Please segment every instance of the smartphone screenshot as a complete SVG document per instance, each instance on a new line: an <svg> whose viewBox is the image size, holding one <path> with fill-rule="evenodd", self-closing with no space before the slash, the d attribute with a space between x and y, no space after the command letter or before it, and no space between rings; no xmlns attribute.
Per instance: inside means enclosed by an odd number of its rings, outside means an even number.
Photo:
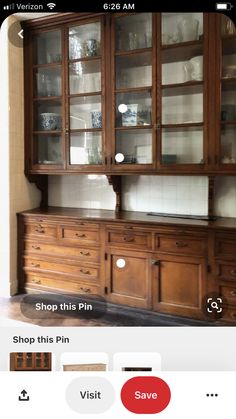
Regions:
<svg viewBox="0 0 236 419"><path fill-rule="evenodd" d="M0 237L0 324L1 341L0 374L1 395L0 416L20 418L118 419L159 417L165 419L233 418L236 375L236 28L236 2L199 1L191 4L164 2L86 2L77 4L69 0L63 5L56 2L4 2L0 7L0 115L1 137L0 170L1 198Z"/></svg>

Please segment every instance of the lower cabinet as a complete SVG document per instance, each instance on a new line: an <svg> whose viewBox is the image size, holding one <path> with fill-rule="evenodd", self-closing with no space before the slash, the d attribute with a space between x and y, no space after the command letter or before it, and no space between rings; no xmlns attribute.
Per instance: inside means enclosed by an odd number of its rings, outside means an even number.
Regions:
<svg viewBox="0 0 236 419"><path fill-rule="evenodd" d="M154 255L153 264L153 308L155 311L195 318L203 318L202 309L202 301L207 292L207 272L205 259L193 257L166 255L159 255Z"/></svg>
<svg viewBox="0 0 236 419"><path fill-rule="evenodd" d="M132 251L128 251L121 249L110 249L106 256L107 261L106 270L107 300L111 302L131 306L133 307L151 309L151 257L150 253Z"/></svg>
<svg viewBox="0 0 236 419"><path fill-rule="evenodd" d="M19 292L39 292L68 293L102 296L111 303L173 315L206 320L204 307L206 296L210 293L221 295L226 298L227 311L222 321L232 324L236 322L236 267L235 256L236 242L234 230L228 231L214 230L211 225L207 227L189 225L181 228L172 223L167 224L130 221L132 214L122 214L123 220L109 219L109 213L101 213L100 219L95 212L96 221L90 218L84 219L87 211L67 209L49 209L44 215L43 210L20 213L18 219L18 232Z"/></svg>

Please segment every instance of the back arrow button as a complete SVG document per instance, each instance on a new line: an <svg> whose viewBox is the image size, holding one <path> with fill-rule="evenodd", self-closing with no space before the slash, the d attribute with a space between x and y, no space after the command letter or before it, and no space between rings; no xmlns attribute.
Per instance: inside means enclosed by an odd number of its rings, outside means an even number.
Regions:
<svg viewBox="0 0 236 419"><path fill-rule="evenodd" d="M23 34L24 30L22 29L18 32L18 36L22 39L24 38Z"/></svg>

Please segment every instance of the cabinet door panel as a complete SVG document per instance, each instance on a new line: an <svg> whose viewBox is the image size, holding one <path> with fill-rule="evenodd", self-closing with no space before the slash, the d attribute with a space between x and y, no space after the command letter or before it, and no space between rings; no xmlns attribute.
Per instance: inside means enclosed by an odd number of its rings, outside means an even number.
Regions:
<svg viewBox="0 0 236 419"><path fill-rule="evenodd" d="M126 304L135 307L146 308L150 308L150 278L151 280L150 271L150 260L149 256L142 253L114 250L108 254L107 269L107 282L109 291L108 298L111 301L117 303Z"/></svg>
<svg viewBox="0 0 236 419"><path fill-rule="evenodd" d="M201 310L202 299L206 292L206 263L204 260L200 259L181 257L162 256L157 258L159 260L159 264L154 269L154 297L154 310L167 313L194 317L199 318L203 317Z"/></svg>

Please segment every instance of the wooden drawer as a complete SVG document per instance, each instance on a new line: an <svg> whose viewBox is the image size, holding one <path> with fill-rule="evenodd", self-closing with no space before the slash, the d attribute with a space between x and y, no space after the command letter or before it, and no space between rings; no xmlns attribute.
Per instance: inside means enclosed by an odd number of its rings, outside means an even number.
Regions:
<svg viewBox="0 0 236 419"><path fill-rule="evenodd" d="M226 307L226 310L224 315L222 319L223 322L227 322L231 323L235 325L236 323L236 307L231 306L227 306L229 307Z"/></svg>
<svg viewBox="0 0 236 419"><path fill-rule="evenodd" d="M144 250L151 249L152 245L151 238L151 233L145 232L139 232L127 231L121 232L113 230L112 230L107 232L107 239L108 243L118 245L127 246L130 248L134 247L137 248L141 248Z"/></svg>
<svg viewBox="0 0 236 419"><path fill-rule="evenodd" d="M234 235L224 236L218 235L216 236L215 249L215 256L222 256L231 259L235 260L236 250L236 236Z"/></svg>
<svg viewBox="0 0 236 419"><path fill-rule="evenodd" d="M24 260L24 269L33 269L37 270L50 271L50 272L54 271L60 274L67 274L82 278L86 280L93 281L97 280L99 276L99 272L97 268L93 267L88 267L80 265L73 265L66 263L65 264L56 262L54 261L42 260L34 258L30 258L26 257Z"/></svg>
<svg viewBox="0 0 236 419"><path fill-rule="evenodd" d="M42 238L56 238L57 236L57 229L55 225L53 225L42 223L27 223L24 225L24 229L25 235L36 236Z"/></svg>
<svg viewBox="0 0 236 419"><path fill-rule="evenodd" d="M217 276L220 278L218 279L225 280L236 281L236 265L233 265L222 262L223 263L219 263L217 271Z"/></svg>
<svg viewBox="0 0 236 419"><path fill-rule="evenodd" d="M98 244L99 242L99 231L95 231L76 227L72 227L66 226L60 228L60 240L61 238L63 242L73 243L74 244L76 243L80 244L84 243L91 244Z"/></svg>
<svg viewBox="0 0 236 419"><path fill-rule="evenodd" d="M26 288L32 288L40 290L41 289L46 291L49 290L55 290L59 292L72 292L78 294L84 294L91 295L89 294L99 295L101 294L99 286L92 284L80 281L64 279L49 277L51 276L44 276L31 272L26 272L25 275L25 284Z"/></svg>
<svg viewBox="0 0 236 419"><path fill-rule="evenodd" d="M71 259L81 260L91 262L99 262L99 249L93 249L82 247L77 247L61 246L33 241L25 241L24 248L25 252L39 255L43 254L51 256L68 258Z"/></svg>
<svg viewBox="0 0 236 419"><path fill-rule="evenodd" d="M224 284L220 285L219 290L219 294L227 299L228 304L236 305L236 281L235 284L231 286L227 285L229 284Z"/></svg>
<svg viewBox="0 0 236 419"><path fill-rule="evenodd" d="M205 255L207 251L207 238L192 238L188 236L174 236L176 237L165 235L155 235L155 249L161 252L180 254L186 254Z"/></svg>

